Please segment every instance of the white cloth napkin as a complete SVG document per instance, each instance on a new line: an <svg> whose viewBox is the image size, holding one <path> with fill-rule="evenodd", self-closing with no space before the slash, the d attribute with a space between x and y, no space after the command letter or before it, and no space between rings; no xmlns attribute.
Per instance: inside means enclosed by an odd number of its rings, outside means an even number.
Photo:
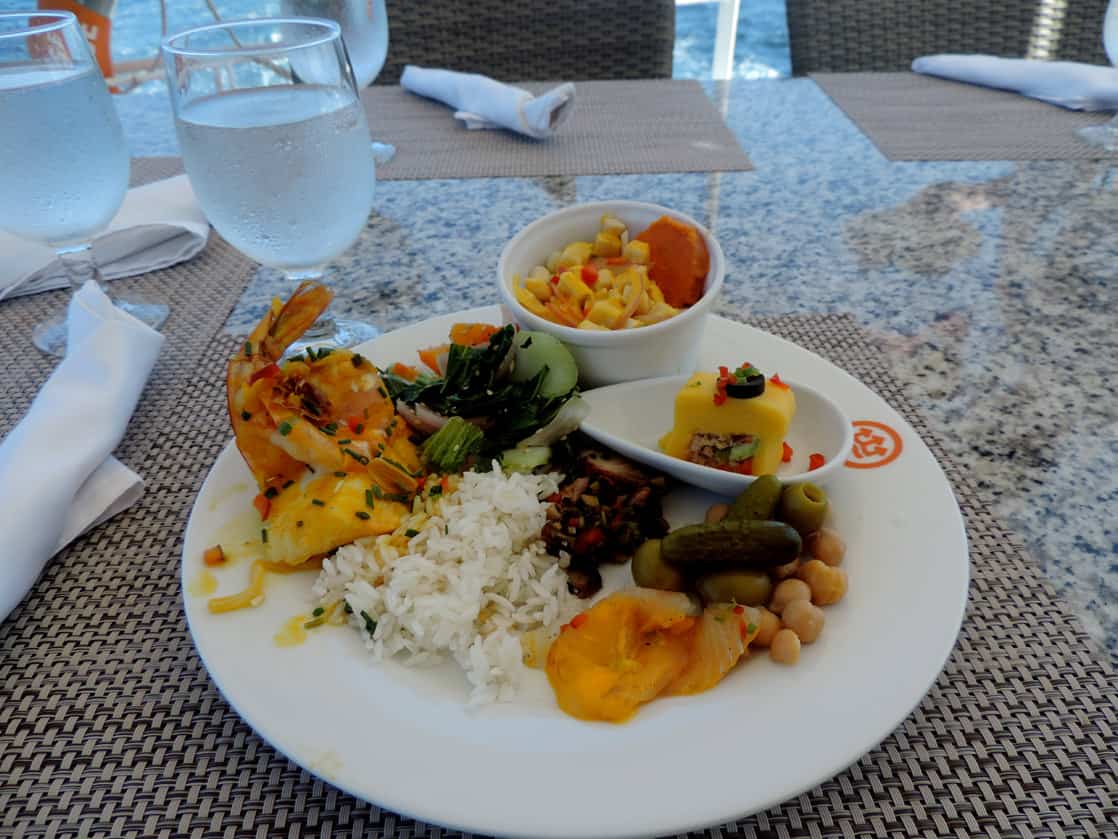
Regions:
<svg viewBox="0 0 1118 839"><path fill-rule="evenodd" d="M142 479L110 456L122 437L162 345L164 336L113 306L100 288L90 281L75 293L69 306L67 354L40 391L23 419L0 444L0 621L4 620L30 589L51 556L79 534L129 506L142 492Z"/></svg>
<svg viewBox="0 0 1118 839"><path fill-rule="evenodd" d="M1002 58L982 55L942 54L917 58L911 63L914 72L1011 91L1072 110L1093 111L1118 110L1118 69L1081 63Z"/></svg>
<svg viewBox="0 0 1118 839"><path fill-rule="evenodd" d="M565 83L537 96L526 90L500 82L486 76L407 65L402 75L400 84L411 92L440 101L456 109L454 116L464 122L469 129L505 128L540 140L550 138L572 112L575 104L575 86L571 83Z"/></svg>
<svg viewBox="0 0 1118 839"><path fill-rule="evenodd" d="M193 257L206 245L209 229L207 221L198 205L187 177L182 175L129 190L120 209L107 230L94 241L93 248L96 261L105 279L117 279L168 267ZM52 248L0 232L0 298L66 287L68 282Z"/></svg>

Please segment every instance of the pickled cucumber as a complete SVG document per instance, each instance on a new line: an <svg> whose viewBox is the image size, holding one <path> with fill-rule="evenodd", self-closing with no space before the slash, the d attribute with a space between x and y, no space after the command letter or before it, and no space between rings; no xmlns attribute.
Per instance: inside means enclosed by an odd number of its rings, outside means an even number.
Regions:
<svg viewBox="0 0 1118 839"><path fill-rule="evenodd" d="M737 521L756 520L760 521L773 519L781 497L782 485L779 479L771 473L757 477L733 502L726 516L726 520Z"/></svg>
<svg viewBox="0 0 1118 839"><path fill-rule="evenodd" d="M733 566L761 568L773 567L790 562L800 554L802 544L800 535L789 524L773 521L724 521L718 523L689 525L673 531L662 540L661 552L664 562L679 566Z"/></svg>

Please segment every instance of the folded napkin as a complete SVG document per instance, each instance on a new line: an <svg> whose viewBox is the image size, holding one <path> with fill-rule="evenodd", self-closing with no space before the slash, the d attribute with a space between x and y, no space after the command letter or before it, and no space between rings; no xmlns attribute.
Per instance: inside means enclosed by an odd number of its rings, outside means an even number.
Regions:
<svg viewBox="0 0 1118 839"><path fill-rule="evenodd" d="M983 55L963 55L944 54L916 58L911 65L914 72L1011 91L1072 110L1093 111L1118 110L1118 69L1081 63L1002 58Z"/></svg>
<svg viewBox="0 0 1118 839"><path fill-rule="evenodd" d="M0 444L0 621L4 620L32 586L51 556L82 532L119 512L138 498L143 486L139 477L109 456L122 437L164 340L160 334L113 306L99 286L88 281L72 298L69 309L67 354L33 401L28 413Z"/></svg>
<svg viewBox="0 0 1118 839"><path fill-rule="evenodd" d="M548 139L573 112L575 101L575 89L573 83L565 83L537 96L526 90L484 76L408 65L402 74L401 85L411 92L440 101L456 109L455 117L463 121L469 129L505 128L536 139Z"/></svg>
<svg viewBox="0 0 1118 839"><path fill-rule="evenodd" d="M96 261L105 279L117 279L167 267L192 258L206 245L209 228L206 219L198 206L187 177L183 175L129 190L120 209L107 230L94 240L93 249ZM0 298L66 287L68 282L52 248L0 232Z"/></svg>

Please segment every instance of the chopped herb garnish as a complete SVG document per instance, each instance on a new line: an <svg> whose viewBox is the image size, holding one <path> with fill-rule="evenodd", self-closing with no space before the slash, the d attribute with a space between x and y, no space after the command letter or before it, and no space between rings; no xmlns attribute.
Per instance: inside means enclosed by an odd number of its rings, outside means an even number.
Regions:
<svg viewBox="0 0 1118 839"><path fill-rule="evenodd" d="M322 431L327 434L331 436L335 435L338 427L337 423L332 422L322 427Z"/></svg>
<svg viewBox="0 0 1118 839"><path fill-rule="evenodd" d="M261 539L263 543L268 543L268 529L261 529Z"/></svg>
<svg viewBox="0 0 1118 839"><path fill-rule="evenodd" d="M344 471L335 471L334 474L335 477L344 478L348 474Z"/></svg>
<svg viewBox="0 0 1118 839"><path fill-rule="evenodd" d="M353 429L354 433L358 434L362 433L364 429L364 425L358 422Z"/></svg>
<svg viewBox="0 0 1118 839"><path fill-rule="evenodd" d="M376 498L383 498L384 496L383 490L377 485L373 485L371 489L373 493Z"/></svg>
<svg viewBox="0 0 1118 839"><path fill-rule="evenodd" d="M330 348L324 347L318 350L317 356L317 360L321 360L325 358L330 355L334 351Z"/></svg>
<svg viewBox="0 0 1118 839"><path fill-rule="evenodd" d="M417 477L421 475L421 472L414 472L414 473L401 463L387 457L381 457L382 460L400 471L413 477Z"/></svg>
<svg viewBox="0 0 1118 839"><path fill-rule="evenodd" d="M317 607L313 610L312 615L314 617L318 617L324 614L324 607Z"/></svg>
<svg viewBox="0 0 1118 839"><path fill-rule="evenodd" d="M336 441L340 445L346 445L351 443L352 439L343 439Z"/></svg>
<svg viewBox="0 0 1118 839"><path fill-rule="evenodd" d="M282 489L286 489L293 485L296 481L290 479L282 485Z"/></svg>
<svg viewBox="0 0 1118 839"><path fill-rule="evenodd" d="M359 519L365 520L369 520L371 517L369 513L365 511L356 511L355 514Z"/></svg>
<svg viewBox="0 0 1118 839"><path fill-rule="evenodd" d="M296 523L296 528L300 528L304 526L304 522L301 520L297 520Z"/></svg>
<svg viewBox="0 0 1118 839"><path fill-rule="evenodd" d="M378 393L384 398L388 398L388 391L382 386L378 386Z"/></svg>
<svg viewBox="0 0 1118 839"><path fill-rule="evenodd" d="M405 537L410 538L417 536L419 533L419 531L414 529L409 529L405 531Z"/></svg>
<svg viewBox="0 0 1118 839"><path fill-rule="evenodd" d="M325 502L319 499L312 499L311 503L316 506L324 507L325 506Z"/></svg>
<svg viewBox="0 0 1118 839"><path fill-rule="evenodd" d="M374 502L372 489L366 489L365 492L365 501L367 506L371 509L375 507Z"/></svg>
<svg viewBox="0 0 1118 839"><path fill-rule="evenodd" d="M283 436L289 435L292 429L292 425L289 421L285 420L279 424L278 429L279 433Z"/></svg>
<svg viewBox="0 0 1118 839"><path fill-rule="evenodd" d="M345 613L350 614L354 613L352 607L347 601L344 605L344 609Z"/></svg>
<svg viewBox="0 0 1118 839"><path fill-rule="evenodd" d="M263 494L266 498L271 499L275 498L278 494L278 490L274 487L268 487Z"/></svg>
<svg viewBox="0 0 1118 839"><path fill-rule="evenodd" d="M251 413L243 410L241 413L242 420L248 422L251 418Z"/></svg>
<svg viewBox="0 0 1118 839"><path fill-rule="evenodd" d="M354 451L349 448L343 448L342 451L363 465L367 465L370 459L366 456Z"/></svg>
<svg viewBox="0 0 1118 839"><path fill-rule="evenodd" d="M403 503L405 503L411 500L409 495L405 493L394 493L390 494L385 494L385 498L392 501L397 501Z"/></svg>
<svg viewBox="0 0 1118 839"><path fill-rule="evenodd" d="M252 346L251 342L247 341L244 344L244 352L246 356L252 356Z"/></svg>
<svg viewBox="0 0 1118 839"><path fill-rule="evenodd" d="M758 626L754 623L750 622L747 626L747 632L751 634L757 632Z"/></svg>
<svg viewBox="0 0 1118 839"><path fill-rule="evenodd" d="M361 367L365 363L365 359L362 355L358 353L354 353L351 358L351 361L354 367Z"/></svg>
<svg viewBox="0 0 1118 839"><path fill-rule="evenodd" d="M428 494L431 496L442 495L443 489L441 485L436 484L429 489Z"/></svg>
<svg viewBox="0 0 1118 839"><path fill-rule="evenodd" d="M532 339L531 335L521 344L521 348L525 349L529 348L532 344Z"/></svg>
<svg viewBox="0 0 1118 839"><path fill-rule="evenodd" d="M371 637L375 631L378 623L370 617L366 611L362 610L359 615L364 619L365 630Z"/></svg>

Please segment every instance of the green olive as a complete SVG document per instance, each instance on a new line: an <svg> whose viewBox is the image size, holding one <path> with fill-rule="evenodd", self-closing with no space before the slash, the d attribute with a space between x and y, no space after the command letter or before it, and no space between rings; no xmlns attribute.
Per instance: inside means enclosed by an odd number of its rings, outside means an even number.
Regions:
<svg viewBox="0 0 1118 839"><path fill-rule="evenodd" d="M785 487L782 493L779 512L779 519L790 525L804 537L819 530L822 526L828 509L828 498L824 491L812 483L806 482Z"/></svg>
<svg viewBox="0 0 1118 839"><path fill-rule="evenodd" d="M772 582L767 573L761 571L736 570L714 573L700 577L696 583L696 588L705 603L724 603L731 602L748 606L763 606L768 600L772 591Z"/></svg>
<svg viewBox="0 0 1118 839"><path fill-rule="evenodd" d="M661 539L652 539L644 542L634 554L631 565L631 571L635 583L639 586L670 591L686 591L688 587L684 575L677 569L663 561L661 549Z"/></svg>

